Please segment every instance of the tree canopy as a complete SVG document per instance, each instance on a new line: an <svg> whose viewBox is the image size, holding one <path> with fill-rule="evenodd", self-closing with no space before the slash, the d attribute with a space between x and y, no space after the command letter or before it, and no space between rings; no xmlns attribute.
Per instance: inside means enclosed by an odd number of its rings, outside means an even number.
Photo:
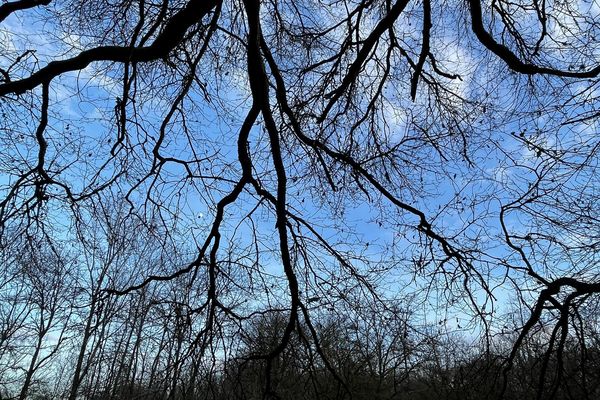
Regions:
<svg viewBox="0 0 600 400"><path fill-rule="evenodd" d="M488 393L517 396L518 371L533 371L528 396L577 398L598 395L599 379L582 371L598 363L598 302L600 291L600 193L598 116L600 73L600 6L597 1L419 0L12 0L0 4L0 244L3 269L1 273L0 390L26 399L38 382L52 382L62 397L119 398L122 388L146 387L171 399L198 395L294 398L298 392L281 381L312 382L315 396L360 398L360 386L395 395L422 388L430 371L438 371L428 384L454 390L482 369L496 378ZM453 356L452 346L477 348L472 355ZM209 388L227 384L242 389L219 395ZM321 387L328 382L337 382L337 391Z"/></svg>

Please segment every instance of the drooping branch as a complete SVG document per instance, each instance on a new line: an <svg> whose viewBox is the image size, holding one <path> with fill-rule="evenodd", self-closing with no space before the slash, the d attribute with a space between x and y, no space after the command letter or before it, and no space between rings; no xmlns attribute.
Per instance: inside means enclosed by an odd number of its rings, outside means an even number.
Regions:
<svg viewBox="0 0 600 400"><path fill-rule="evenodd" d="M193 271L206 264L206 256L210 243L215 241L217 249L220 236L219 230L224 217L225 208L236 200L241 193L245 186L251 179L251 160L247 150L247 141L249 133L259 114L259 108L253 105L248 113L240 131L238 142L238 158L242 168L242 176L231 191L220 200L216 205L216 214L210 231L202 247L199 249L197 257L193 262L169 275L153 275L148 277L138 284L133 285L123 289L107 289L106 293L116 295L124 295L143 288L153 282L166 281L170 281ZM213 252L215 248L213 243Z"/></svg>
<svg viewBox="0 0 600 400"><path fill-rule="evenodd" d="M288 346L291 335L298 320L298 310L301 305L300 301L298 280L293 268L288 241L287 222L287 177L280 144L279 132L273 117L269 100L269 84L261 52L260 0L245 0L244 4L248 15L248 51L247 55L248 67L248 73L253 101L259 105L269 139L272 158L277 178L277 187L275 208L276 212L276 227L279 239L279 247L281 260L290 293L290 310L288 320L280 342L267 354L258 357L266 360L266 395L271 393L271 372L273 361Z"/></svg>
<svg viewBox="0 0 600 400"><path fill-rule="evenodd" d="M411 79L411 97L413 101L415 100L417 91L418 81L427 57L430 52L430 40L432 24L431 17L431 7L430 0L423 0L423 32L422 45L420 55Z"/></svg>
<svg viewBox="0 0 600 400"><path fill-rule="evenodd" d="M28 77L0 85L0 96L11 94L22 94L44 83L48 83L56 77L67 72L84 69L93 62L103 61L122 62L147 62L163 58L182 41L188 29L199 21L216 7L220 0L191 0L188 4L171 18L162 31L150 46L138 47L102 46L83 51L75 57L58 61L53 61Z"/></svg>
<svg viewBox="0 0 600 400"><path fill-rule="evenodd" d="M525 339L536 324L540 323L544 309L548 303L549 303L559 310L560 316L556 327L562 329L562 334L558 346L557 351L559 355L559 368L562 368L560 359L565 343L568 326L568 321L570 317L571 305L576 298L583 298L592 294L600 294L600 282L586 282L570 277L562 277L546 284L546 288L542 290L539 295L528 319L521 329L520 333L513 345L511 352L508 357L503 371L504 381L501 394L504 394L507 389L508 379L508 375L512 369L515 358ZM565 289L570 289L574 290L567 295L566 300L562 303L555 297ZM543 382L548 361L546 359L540 378ZM547 354L552 351L554 340L549 343ZM541 398L542 391L538 390L538 399ZM552 335L556 336L556 328Z"/></svg>
<svg viewBox="0 0 600 400"><path fill-rule="evenodd" d="M0 6L0 23L4 20L11 14L17 11L23 10L39 6L45 5L49 5L51 2L51 0L16 0L18 1L7 2L1 5Z"/></svg>
<svg viewBox="0 0 600 400"><path fill-rule="evenodd" d="M504 45L496 41L484 26L480 0L469 0L472 29L479 41L489 50L505 62L508 67L512 70L519 73L529 75L542 74L572 78L592 78L600 75L600 65L586 71L566 71L549 67L540 66L522 61L517 55Z"/></svg>
<svg viewBox="0 0 600 400"><path fill-rule="evenodd" d="M425 214L417 208L400 200L391 192L372 174L360 163L349 155L332 149L324 143L316 139L307 136L303 131L293 111L289 105L287 98L287 91L284 80L274 59L263 41L263 51L276 81L276 93L279 104L286 115L290 120L294 132L302 143L350 167L357 173L368 181L373 187L393 204L397 207L416 216L419 220L418 229L427 236L440 244L445 254L451 259L455 259L460 263L464 263L465 260L457 249L445 238L433 229Z"/></svg>

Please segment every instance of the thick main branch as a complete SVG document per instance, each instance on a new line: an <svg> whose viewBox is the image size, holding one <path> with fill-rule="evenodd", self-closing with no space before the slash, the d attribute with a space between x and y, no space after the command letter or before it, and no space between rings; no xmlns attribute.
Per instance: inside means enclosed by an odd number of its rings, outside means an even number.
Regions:
<svg viewBox="0 0 600 400"><path fill-rule="evenodd" d="M49 83L53 78L70 71L82 70L92 63L100 61L125 62L145 62L157 60L163 58L182 41L188 29L193 25L197 23L219 4L219 0L191 0L186 6L171 17L163 30L150 46L140 47L102 46L83 51L73 58L51 62L28 77L0 85L0 96L13 93L20 94L33 89L43 83Z"/></svg>

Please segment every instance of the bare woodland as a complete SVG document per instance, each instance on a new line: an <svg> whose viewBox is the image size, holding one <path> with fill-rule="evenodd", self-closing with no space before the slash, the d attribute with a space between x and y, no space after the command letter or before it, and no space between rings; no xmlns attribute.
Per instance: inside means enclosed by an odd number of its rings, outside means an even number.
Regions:
<svg viewBox="0 0 600 400"><path fill-rule="evenodd" d="M600 4L595 0L396 0L11 0L0 3L0 399L338 399L596 399L600 397L600 196L598 115L600 104Z"/></svg>

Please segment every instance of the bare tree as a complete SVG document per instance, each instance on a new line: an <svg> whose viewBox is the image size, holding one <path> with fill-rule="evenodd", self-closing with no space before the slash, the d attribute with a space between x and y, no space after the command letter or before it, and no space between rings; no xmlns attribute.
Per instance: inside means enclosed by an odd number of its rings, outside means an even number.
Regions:
<svg viewBox="0 0 600 400"><path fill-rule="evenodd" d="M217 365L233 356L231 350L257 316L281 312L286 318L276 341L252 357L265 363L263 395L278 396L272 378L277 361L299 333L337 382L347 384L324 350L315 326L320 310L359 310L359 304L372 304L369 313L387 313L387 299L414 296L413 306L422 310L424 327L434 318L449 329L475 331L489 354L507 322L504 303L512 296L526 312L503 359L505 391L521 348L540 331L547 332L536 397L557 397L565 369L567 347L585 354L589 341L583 309L600 294L598 271L598 148L597 134L600 17L597 2L525 1L432 1L212 0L34 1L18 0L0 5L3 41L0 59L1 134L0 243L41 231L52 246L62 246L99 220L98 208L116 206L124 212L119 222L148 242L123 253L122 268L92 278L88 322L102 296L126 298L147 290L159 296L153 305L171 305L158 347L167 354L156 356L152 374L164 360L163 392L175 399L198 376L200 365ZM116 343L116 351L138 351L140 331L154 312L143 296L129 305L134 318ZM86 323L70 397L78 392L92 325ZM132 359L122 359L95 374L131 379ZM186 262L146 268L151 250L158 260L167 252L185 256ZM376 353L389 338L369 344ZM174 282L178 296L164 295ZM79 240L80 246L95 246L91 241Z"/></svg>

